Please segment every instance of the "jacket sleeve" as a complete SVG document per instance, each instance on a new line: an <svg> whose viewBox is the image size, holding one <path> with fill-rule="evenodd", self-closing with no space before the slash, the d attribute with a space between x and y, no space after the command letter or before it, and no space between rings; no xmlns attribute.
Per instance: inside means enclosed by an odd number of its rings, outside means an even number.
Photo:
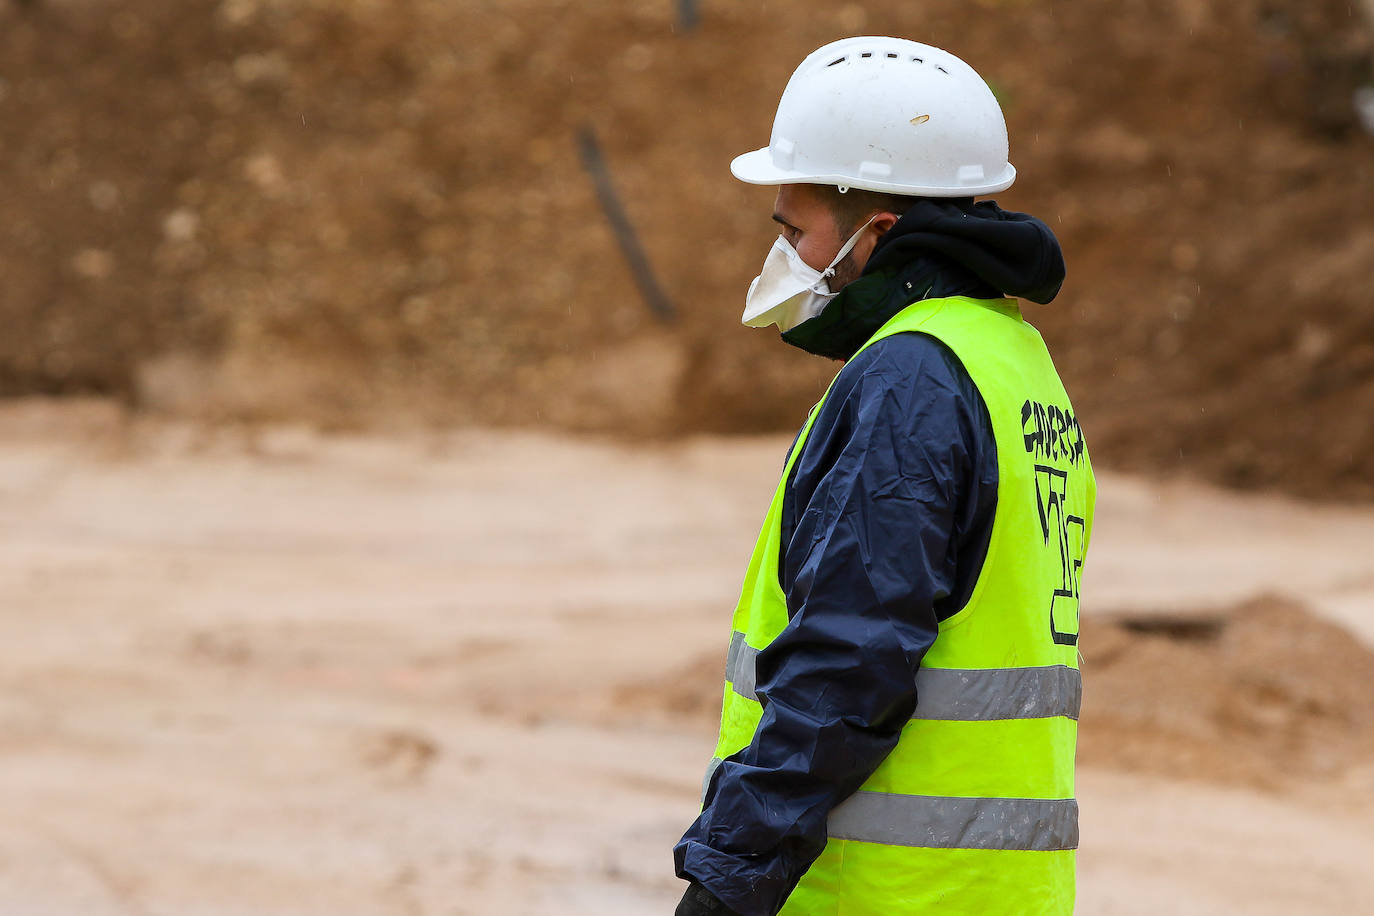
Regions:
<svg viewBox="0 0 1374 916"><path fill-rule="evenodd" d="M942 344L922 335L906 334L880 341L844 367L802 448L785 498L794 504L795 528L781 556L781 576L791 622L757 657L756 690L765 709L751 744L719 766L707 789L704 810L674 850L679 875L693 878L743 916L774 915L825 845L829 810L856 790L893 748L916 705L915 672L936 637L941 610L955 592L967 593L983 559L960 557L961 548L975 554L993 515L987 503L987 462L992 441L984 405L957 359Z"/></svg>

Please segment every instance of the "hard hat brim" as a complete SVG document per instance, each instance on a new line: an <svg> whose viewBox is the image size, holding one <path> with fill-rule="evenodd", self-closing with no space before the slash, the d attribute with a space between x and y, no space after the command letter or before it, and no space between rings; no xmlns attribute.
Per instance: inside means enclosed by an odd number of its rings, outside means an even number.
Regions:
<svg viewBox="0 0 1374 916"><path fill-rule="evenodd" d="M999 192L1011 186L1016 179L1016 169L1009 163L995 180L984 184L959 187L916 186L836 175L825 175L779 168L775 165L769 147L765 147L734 157L729 168L733 176L743 182L759 185L777 185L799 183L830 185L913 196L946 197L970 197Z"/></svg>
<svg viewBox="0 0 1374 916"><path fill-rule="evenodd" d="M735 157L731 162L730 169L733 176L739 180L750 184L769 185L804 182L810 180L805 173L789 170L781 169L774 165L769 147L764 147Z"/></svg>

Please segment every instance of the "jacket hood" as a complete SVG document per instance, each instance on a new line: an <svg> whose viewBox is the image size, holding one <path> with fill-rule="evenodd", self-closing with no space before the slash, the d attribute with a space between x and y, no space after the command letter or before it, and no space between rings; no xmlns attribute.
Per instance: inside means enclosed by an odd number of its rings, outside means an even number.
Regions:
<svg viewBox="0 0 1374 916"><path fill-rule="evenodd" d="M847 361L872 334L901 309L919 299L959 295L987 298L1009 296L1046 304L1054 300L1065 278L1065 265L1058 241L1045 223L1024 213L1002 210L994 201L975 202L971 199L922 199L917 200L877 242L860 278L847 285L821 313L782 334L784 341L814 354Z"/></svg>

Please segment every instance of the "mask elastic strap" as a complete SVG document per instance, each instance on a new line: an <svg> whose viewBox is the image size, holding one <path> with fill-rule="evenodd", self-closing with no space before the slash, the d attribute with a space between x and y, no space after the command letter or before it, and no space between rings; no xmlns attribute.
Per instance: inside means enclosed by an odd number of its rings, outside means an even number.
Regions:
<svg viewBox="0 0 1374 916"><path fill-rule="evenodd" d="M835 268L838 264L853 248L863 233L880 214L875 214L849 238L829 265L820 275L823 280L835 275Z"/></svg>

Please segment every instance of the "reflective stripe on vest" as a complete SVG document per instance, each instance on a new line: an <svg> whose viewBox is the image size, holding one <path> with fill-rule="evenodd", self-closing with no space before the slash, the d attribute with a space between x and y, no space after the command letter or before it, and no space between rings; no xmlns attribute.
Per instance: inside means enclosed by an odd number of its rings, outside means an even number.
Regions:
<svg viewBox="0 0 1374 916"><path fill-rule="evenodd" d="M1080 671L1063 665L1019 668L959 669L919 668L916 682L917 704L912 719L956 721L974 721L1063 716L1077 720L1080 711L1082 688ZM726 679L741 697L756 701L756 662L759 651L746 645L744 634L737 631L732 634L728 655Z"/></svg>
<svg viewBox="0 0 1374 916"><path fill-rule="evenodd" d="M1078 810L1076 799L1029 799L904 795L860 790L832 810L827 821L828 837L911 847L1048 851L1075 849L1079 843ZM703 797L716 770L724 763L720 758L711 758L703 782Z"/></svg>
<svg viewBox="0 0 1374 916"><path fill-rule="evenodd" d="M1049 851L1074 849L1078 844L1078 807L1075 799L1031 799L912 796L861 790L832 810L828 823L828 835L833 838L924 848Z"/></svg>

